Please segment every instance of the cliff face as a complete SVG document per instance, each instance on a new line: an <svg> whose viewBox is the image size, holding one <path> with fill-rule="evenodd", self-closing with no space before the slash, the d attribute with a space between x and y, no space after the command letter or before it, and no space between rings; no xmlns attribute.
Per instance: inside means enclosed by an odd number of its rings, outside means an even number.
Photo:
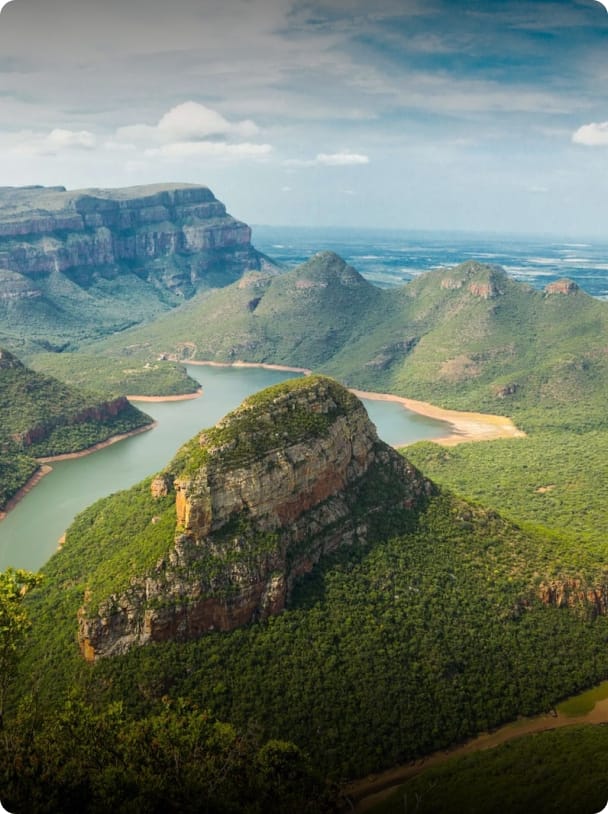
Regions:
<svg viewBox="0 0 608 814"><path fill-rule="evenodd" d="M542 582L538 590L538 597L544 605L562 608L576 608L583 611L590 618L608 615L608 584L602 584L590 585L580 578L571 578L569 579L558 579Z"/></svg>
<svg viewBox="0 0 608 814"><path fill-rule="evenodd" d="M310 571L322 556L342 546L371 540L376 525L392 514L414 511L433 490L432 484L396 452L379 440L361 402L332 380L313 377L274 387L246 401L241 408L185 446L166 470L152 482L152 494L157 498L175 493L176 531L170 550L151 571L133 580L127 589L93 606L88 596L79 613L79 639L83 655L90 660L152 641L187 640L214 629L226 631L282 611L297 577Z"/></svg>
<svg viewBox="0 0 608 814"><path fill-rule="evenodd" d="M194 295L200 289L224 286L238 279L246 271L261 269L268 262L251 245L251 228L227 214L225 207L204 185L166 184L110 190L98 189L67 191L62 188L0 188L0 325L7 336L23 337L20 343L11 344L15 349L30 345L32 341L55 350L64 348L70 340L101 334L144 321Z"/></svg>
<svg viewBox="0 0 608 814"><path fill-rule="evenodd" d="M207 274L219 270L226 275L226 283L235 279L245 270L260 268L260 256L251 248L251 228L227 214L225 208L206 187L185 185L157 185L117 190L84 190L68 192L60 188L0 190L0 268L33 278L54 273L66 274L85 287L100 268L122 266L144 278L183 296L190 296L203 283Z"/></svg>

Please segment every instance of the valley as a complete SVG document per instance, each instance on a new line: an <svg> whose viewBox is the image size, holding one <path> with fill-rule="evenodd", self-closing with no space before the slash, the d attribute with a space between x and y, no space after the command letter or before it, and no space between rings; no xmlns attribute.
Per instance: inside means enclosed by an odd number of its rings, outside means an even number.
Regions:
<svg viewBox="0 0 608 814"><path fill-rule="evenodd" d="M605 510L608 450L606 419L608 306L565 279L537 288L516 282L499 267L471 260L449 268L431 270L389 290L373 286L335 253L324 251L286 272L258 253L220 277L206 276L204 263L191 289L163 294L163 307L135 314L134 324L71 327L57 347L23 339L9 317L0 323L9 347L23 348L28 369L6 350L6 371L27 381L10 401L14 405L55 375L47 403L69 406L73 388L94 382L97 403L124 405L126 394L187 398L172 404L141 402L157 421L166 409L192 410L215 395L211 385L193 400L204 372L224 391L235 372L251 374L258 387L238 392L195 428L186 424L150 457L143 445L159 428L83 459L104 488L77 507L62 548L42 566L43 582L22 601L33 623L6 699L7 749L1 782L10 806L27 794L61 808L63 799L98 808L176 795L184 812L201 794L214 810L255 812L260 798L266 811L334 811L350 780L454 746L520 717L542 713L607 676L608 577ZM355 395L342 385L374 398L366 403L372 411L388 393L415 408L466 411L473 435L477 413L491 414L502 437L453 446L420 441L398 455L375 436ZM73 451L77 445L63 418L43 433L37 414L21 410L3 445L11 468L1 469L7 499L49 449ZM186 192L163 189L91 196L93 211L120 213L141 205L168 210ZM552 753L550 766L564 765L569 735L553 734L509 745L512 776L526 776L523 755ZM162 274L136 272L159 290L183 261L165 257ZM505 752L496 752L461 770L477 782ZM190 732L197 742L196 763L208 766L209 784L196 773L186 741L176 732ZM312 375L279 384L287 373L247 366L312 368ZM50 191L45 206L65 217L64 191ZM583 752L599 736L584 729L571 734ZM69 730L73 759L51 732ZM81 218L88 205L86 194L72 205ZM32 499L31 495L0 524L0 531ZM275 778L265 785L244 764ZM143 755L150 732L159 751ZM400 811L398 797L377 810ZM606 791L597 772L585 782ZM53 766L52 774L39 777L35 765ZM103 478L100 460L106 454L113 460ZM137 473L128 474L128 459L138 459ZM112 774L118 752L125 772ZM413 786L411 794L428 795L428 786ZM180 770L167 768L172 748ZM90 407L73 414L89 421ZM446 435L434 426L428 438ZM538 779L536 797L547 792Z"/></svg>

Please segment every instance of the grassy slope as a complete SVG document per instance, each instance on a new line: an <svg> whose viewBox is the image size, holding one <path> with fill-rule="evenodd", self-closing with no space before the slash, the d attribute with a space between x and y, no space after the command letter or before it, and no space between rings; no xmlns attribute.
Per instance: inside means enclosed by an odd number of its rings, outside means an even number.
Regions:
<svg viewBox="0 0 608 814"><path fill-rule="evenodd" d="M157 360L143 361L126 357L119 359L92 354L80 353L39 353L27 359L31 368L47 375L51 375L72 386L90 389L109 395L135 395L156 396L161 394L166 396L197 392L199 383L189 377L181 364Z"/></svg>

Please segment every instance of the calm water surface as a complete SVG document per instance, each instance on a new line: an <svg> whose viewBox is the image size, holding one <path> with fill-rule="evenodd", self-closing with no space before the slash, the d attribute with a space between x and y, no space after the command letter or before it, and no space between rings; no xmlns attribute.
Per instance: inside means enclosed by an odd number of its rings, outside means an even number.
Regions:
<svg viewBox="0 0 608 814"><path fill-rule="evenodd" d="M53 469L0 524L0 570L10 566L35 570L41 567L57 548L58 541L76 514L101 497L128 487L163 468L183 443L202 429L215 423L251 393L294 376L292 373L254 368L218 368L190 366L189 373L203 385L203 397L189 401L146 403L138 405L157 421L158 426L153 430L127 439L85 457L53 463ZM395 445L446 434L446 424L411 413L395 402L366 401L365 405L383 440Z"/></svg>

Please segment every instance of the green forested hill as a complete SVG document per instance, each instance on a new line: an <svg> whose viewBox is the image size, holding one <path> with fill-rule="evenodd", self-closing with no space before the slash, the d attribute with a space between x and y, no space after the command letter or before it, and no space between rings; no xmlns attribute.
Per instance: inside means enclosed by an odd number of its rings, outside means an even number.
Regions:
<svg viewBox="0 0 608 814"><path fill-rule="evenodd" d="M121 334L95 348L117 358L156 359L160 354L171 359L271 362L314 368L353 386L405 395L452 408L504 413L514 416L529 429L540 424L598 426L603 420L608 378L608 304L592 298L572 284L556 284L543 292L513 281L501 269L469 261L453 269L428 272L399 289L377 290L335 255L325 251L293 271L274 277L252 274L233 285L192 302L146 327Z"/></svg>
<svg viewBox="0 0 608 814"><path fill-rule="evenodd" d="M408 761L521 715L547 710L560 699L603 678L608 670L608 617L584 599L562 608L542 600L541 585L571 576L563 562L576 562L583 590L605 583L605 564L601 553L539 531L525 531L492 512L443 491L413 510L395 509L376 517L368 544L347 546L324 558L309 576L300 579L285 612L226 633L211 630L196 641L152 643L91 663L84 661L77 643L78 611L97 581L118 570L127 582L142 560L155 557L167 542L175 517L170 495L152 499L149 480L127 491L104 499L82 513L69 530L64 547L44 566L44 583L27 597L27 605L33 625L13 689L5 736L0 783L15 806L29 793L31 799L73 800L79 811L99 811L120 793L124 812L148 793L147 810L157 811L168 793L166 783L177 782L181 799L214 800L209 810L238 811L226 785L219 783L213 756L222 755L227 768L237 766L237 744L255 767L262 744L275 743L276 773L257 775L259 801L272 789L277 797L260 808L251 803L251 775L230 773L232 793L247 811L322 811L321 794L314 778L320 773L338 783L396 763ZM62 770L53 739L58 726L70 732L69 771ZM217 741L217 720L232 724ZM192 761L210 768L205 783ZM134 768L142 761L141 780ZM290 804L280 795L294 794Z"/></svg>
<svg viewBox="0 0 608 814"><path fill-rule="evenodd" d="M78 451L118 434L130 431L151 422L150 418L121 398L108 400L97 394L71 387L52 377L43 375L27 368L10 353L0 349L0 508L28 479L38 467L35 457Z"/></svg>
<svg viewBox="0 0 608 814"><path fill-rule="evenodd" d="M165 709L182 710L178 731L185 731L197 710L208 710L211 719L230 721L239 732L253 732L258 740L276 739L295 743L321 773L340 781L409 760L517 716L547 710L562 697L601 678L608 669L606 617L591 618L583 609L558 609L533 600L539 576L552 572L553 541L521 532L496 515L446 495L435 498L413 523L367 549L347 549L328 559L301 583L287 612L229 633L211 632L196 642L149 645L91 665L83 662L76 643L76 616L96 550L93 537L108 527L141 538L154 507L144 507L146 489L109 498L84 512L68 536L68 544L46 565L44 585L33 594L29 606L33 624L19 686L22 693L32 689L38 737L17 754L28 765L54 760L52 726L82 714L74 704L75 694L99 715L95 726L71 724L73 772L85 789L96 788L97 777L110 771L114 753L100 752L95 741L120 713L121 731L133 733L124 748L130 767L146 730ZM38 797L41 779L30 770L22 787ZM43 774L54 793L65 793L72 779L62 773L57 787ZM175 761L190 760L187 744L174 745ZM16 794L17 782L9 761L5 785ZM128 776L118 772L115 781L123 789ZM25 715L15 726L33 725ZM89 758L97 753L94 771Z"/></svg>

